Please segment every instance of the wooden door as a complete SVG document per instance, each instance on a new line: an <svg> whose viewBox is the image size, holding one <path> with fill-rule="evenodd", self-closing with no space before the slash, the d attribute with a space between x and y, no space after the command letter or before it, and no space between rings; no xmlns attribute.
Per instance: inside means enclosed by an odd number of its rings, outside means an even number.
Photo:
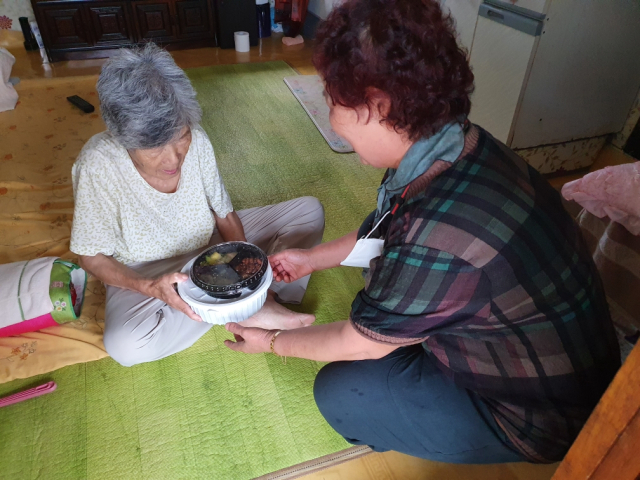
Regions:
<svg viewBox="0 0 640 480"><path fill-rule="evenodd" d="M132 2L133 13L139 41L150 40L158 42L163 42L175 40L176 36L174 26L175 20L172 15L172 0L153 0L149 1L136 1Z"/></svg>
<svg viewBox="0 0 640 480"><path fill-rule="evenodd" d="M208 0L177 0L175 3L178 37L182 39L191 38L209 38L213 36L212 30L213 28L212 24L211 11Z"/></svg>
<svg viewBox="0 0 640 480"><path fill-rule="evenodd" d="M74 6L44 6L39 8L44 21L45 35L49 41L47 47L52 49L63 48L81 48L91 46L93 42L89 31L85 28L81 5Z"/></svg>
<svg viewBox="0 0 640 480"><path fill-rule="evenodd" d="M88 13L90 19L95 45L100 46L123 45L134 43L133 34L125 12L126 5L123 1L113 3L100 3L99 6L87 5Z"/></svg>

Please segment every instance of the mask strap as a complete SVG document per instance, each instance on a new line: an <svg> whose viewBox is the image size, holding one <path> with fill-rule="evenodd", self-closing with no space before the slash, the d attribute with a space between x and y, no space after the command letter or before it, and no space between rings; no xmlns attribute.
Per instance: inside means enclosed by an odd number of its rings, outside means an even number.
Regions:
<svg viewBox="0 0 640 480"><path fill-rule="evenodd" d="M404 203L406 195L411 185L412 184L408 184L402 194L400 199L396 202L392 210L388 210L377 223L374 227L363 239L368 239L371 234L377 229L386 217L386 216L390 214L394 215L400 206Z"/></svg>
<svg viewBox="0 0 640 480"><path fill-rule="evenodd" d="M389 213L392 213L389 211L388 210L376 224L372 230L364 237L364 239L368 239L371 234L377 229Z"/></svg>

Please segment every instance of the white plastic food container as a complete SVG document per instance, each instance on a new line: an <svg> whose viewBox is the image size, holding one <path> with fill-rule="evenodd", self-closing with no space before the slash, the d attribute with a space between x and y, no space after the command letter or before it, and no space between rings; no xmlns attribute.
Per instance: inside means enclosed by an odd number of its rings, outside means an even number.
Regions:
<svg viewBox="0 0 640 480"><path fill-rule="evenodd" d="M182 299L206 322L212 324L223 325L229 322L240 322L250 317L259 311L265 303L268 289L272 281L272 271L269 264L259 286L255 290L243 292L239 297L230 299L212 297L193 283L190 274L191 268L196 258L194 258L182 268L182 273L186 273L190 278L186 281L178 284L178 292Z"/></svg>

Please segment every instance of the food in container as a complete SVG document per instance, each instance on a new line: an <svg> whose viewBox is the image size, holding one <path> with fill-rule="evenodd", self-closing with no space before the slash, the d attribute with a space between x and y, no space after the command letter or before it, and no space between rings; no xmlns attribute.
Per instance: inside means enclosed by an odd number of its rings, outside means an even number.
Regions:
<svg viewBox="0 0 640 480"><path fill-rule="evenodd" d="M272 272L266 254L256 246L245 242L227 242L210 248L186 264L181 272L189 274L189 280L178 284L178 293L205 322L216 324L224 324L228 322L239 322L248 318L258 312L266 301L268 289L272 281Z"/></svg>
<svg viewBox="0 0 640 480"><path fill-rule="evenodd" d="M227 242L213 246L196 258L191 269L190 275L194 284L212 296L218 298L232 298L240 296L244 289L255 289L263 277L267 269L268 261L266 254L257 246L244 242Z"/></svg>

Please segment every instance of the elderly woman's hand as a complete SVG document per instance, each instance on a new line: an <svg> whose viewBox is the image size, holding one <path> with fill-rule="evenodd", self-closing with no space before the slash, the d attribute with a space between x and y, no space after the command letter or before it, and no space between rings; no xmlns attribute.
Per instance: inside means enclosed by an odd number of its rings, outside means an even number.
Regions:
<svg viewBox="0 0 640 480"><path fill-rule="evenodd" d="M310 251L301 249L289 249L270 256L269 259L273 272L274 279L277 281L284 281L286 284L292 282L312 273L314 270L311 263Z"/></svg>
<svg viewBox="0 0 640 480"><path fill-rule="evenodd" d="M234 334L236 342L225 340L224 343L228 348L245 353L264 353L270 351L271 340L276 331L253 327L244 327L236 323L226 323L225 329Z"/></svg>
<svg viewBox="0 0 640 480"><path fill-rule="evenodd" d="M163 275L155 279L149 279L143 293L151 297L157 298L165 302L170 307L182 312L193 320L202 322L201 317L194 312L191 308L178 294L174 286L175 284L184 282L188 279L188 275L177 272Z"/></svg>

